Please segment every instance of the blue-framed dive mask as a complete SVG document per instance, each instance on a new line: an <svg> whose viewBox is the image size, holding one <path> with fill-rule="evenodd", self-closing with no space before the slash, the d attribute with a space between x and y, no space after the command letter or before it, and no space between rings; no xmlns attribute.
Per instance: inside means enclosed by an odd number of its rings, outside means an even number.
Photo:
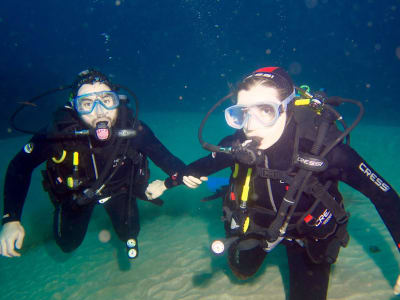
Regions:
<svg viewBox="0 0 400 300"><path fill-rule="evenodd" d="M77 96L73 100L73 104L75 109L79 115L83 115L92 113L95 107L99 104L108 110L113 110L119 106L119 98L118 94L112 91L103 91L97 92L89 93Z"/></svg>

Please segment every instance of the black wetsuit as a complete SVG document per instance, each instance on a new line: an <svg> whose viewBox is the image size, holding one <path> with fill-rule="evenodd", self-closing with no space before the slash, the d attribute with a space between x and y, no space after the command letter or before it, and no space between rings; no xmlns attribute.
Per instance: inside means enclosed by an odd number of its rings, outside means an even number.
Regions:
<svg viewBox="0 0 400 300"><path fill-rule="evenodd" d="M144 193L147 184L148 174L138 174L146 169L137 167L139 154L142 159L141 163L147 163L144 158L148 157L167 174L172 176L181 171L185 166L181 160L171 154L157 138L146 124L140 121L136 123L136 136L129 138L124 138L117 156L123 162L103 191L103 196L112 196L104 205L119 238L125 242L130 238L137 238L140 229L138 208L135 195L146 200ZM60 147L71 146L71 151L80 151L79 168L86 180L86 188L95 181L95 174L91 154L94 154L98 175L101 174L115 147L117 138L103 143L90 137L92 147L89 151L89 137L65 140L60 145L59 141L46 139L42 133L35 134L28 144L10 162L5 179L3 224L11 221L20 220L23 207L30 183L33 170L46 160L51 163L51 157L60 157ZM84 205L77 205L76 201L72 199L73 192L60 185L60 191L64 189L64 193L57 190L49 193L55 207L54 220L54 233L56 241L63 251L68 252L77 248L82 242L86 233L92 212L97 201L93 201ZM72 111L68 112L63 111L64 118L78 120L78 129L86 129ZM145 177L138 188L134 178L141 175ZM127 110L129 120L128 124L132 125L133 119L131 113ZM108 173L112 173L117 164L113 164ZM48 180L60 181L57 176ZM120 117L114 127L118 128Z"/></svg>
<svg viewBox="0 0 400 300"><path fill-rule="evenodd" d="M349 146L344 144L339 144L330 151L326 157L328 161L328 168L324 171L315 175L322 184L331 181L329 192L340 203L342 199L337 187L338 181L344 182L362 193L372 201L391 234L396 245L400 245L400 199L392 187ZM315 300L326 299L331 263L335 262L336 256L329 261L323 260L317 263L310 258L310 254L315 258L324 257L327 247L331 246L335 235L334 231L346 224L345 222L336 228L333 217L325 216L321 225L312 226L312 230L299 232L295 226L288 230L286 235L293 240L282 242L286 245L290 272L290 299L310 299ZM268 191L267 179L257 176L254 171L250 181L250 189L248 207L261 207L273 212L273 204L278 210L288 187L288 183L281 179L270 179L271 198ZM264 152L267 158L269 168L277 170L288 170L291 165L294 147L296 122L291 121L279 141ZM228 167L233 168L235 162L231 155L223 153L213 153L190 164L184 173L197 176L207 176ZM230 262L230 266L236 275L245 275L254 273L262 263L266 253L260 246L246 251L240 251L238 264ZM297 222L311 206L315 198L303 193L291 222ZM242 131L237 131L234 135L226 137L220 142L219 146L230 147L236 141L243 142L245 137ZM261 213L253 215L253 221L266 229L275 217L270 215ZM300 138L299 151L309 152L314 141L304 138ZM234 234L229 218L225 223L225 230L228 237ZM223 203L225 207L232 199L227 196ZM265 158L259 167L265 168ZM317 230L321 230L321 239L315 240L320 234ZM295 239L305 242L302 246ZM320 212L322 217L324 211L322 206ZM247 166L240 167L246 170Z"/></svg>

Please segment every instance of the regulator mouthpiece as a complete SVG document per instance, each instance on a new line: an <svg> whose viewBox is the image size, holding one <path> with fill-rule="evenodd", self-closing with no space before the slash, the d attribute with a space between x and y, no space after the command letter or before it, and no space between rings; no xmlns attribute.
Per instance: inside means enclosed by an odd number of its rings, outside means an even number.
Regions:
<svg viewBox="0 0 400 300"><path fill-rule="evenodd" d="M96 123L95 134L96 138L101 141L107 141L111 136L111 129L112 128L108 127L108 122L104 121L103 121Z"/></svg>

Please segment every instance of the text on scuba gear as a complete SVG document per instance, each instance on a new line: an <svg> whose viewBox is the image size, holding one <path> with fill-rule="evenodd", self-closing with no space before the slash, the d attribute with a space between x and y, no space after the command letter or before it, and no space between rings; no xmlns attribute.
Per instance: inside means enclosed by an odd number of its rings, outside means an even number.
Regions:
<svg viewBox="0 0 400 300"><path fill-rule="evenodd" d="M382 191L386 192L390 190L390 186L387 184L380 178L367 167L363 161L359 166L359 170L364 174L382 190Z"/></svg>
<svg viewBox="0 0 400 300"><path fill-rule="evenodd" d="M313 225L313 226L318 227L322 224L327 224L330 220L332 217L332 213L327 209L325 209L323 213L318 217L316 221Z"/></svg>
<svg viewBox="0 0 400 300"><path fill-rule="evenodd" d="M298 153L296 160L295 158L295 163L304 169L316 172L320 172L325 170L328 166L328 162L323 158L321 158L317 156L305 153Z"/></svg>

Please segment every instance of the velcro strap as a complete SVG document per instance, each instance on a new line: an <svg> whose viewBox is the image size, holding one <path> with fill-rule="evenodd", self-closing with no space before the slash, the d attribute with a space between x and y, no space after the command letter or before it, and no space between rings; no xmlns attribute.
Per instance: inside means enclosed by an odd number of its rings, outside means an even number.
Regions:
<svg viewBox="0 0 400 300"><path fill-rule="evenodd" d="M290 185L291 184L293 180L291 176L288 175L286 171L272 169L264 168L257 168L257 175L262 178L267 178L272 179L281 180Z"/></svg>

